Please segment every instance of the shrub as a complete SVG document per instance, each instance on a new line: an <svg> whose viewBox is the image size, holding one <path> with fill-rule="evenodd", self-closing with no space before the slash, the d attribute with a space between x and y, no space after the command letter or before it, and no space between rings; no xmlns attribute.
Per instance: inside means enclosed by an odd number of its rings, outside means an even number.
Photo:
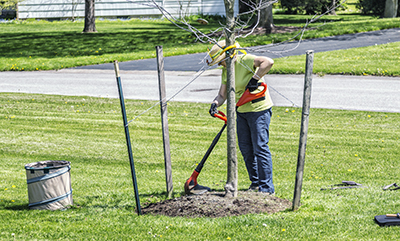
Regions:
<svg viewBox="0 0 400 241"><path fill-rule="evenodd" d="M281 4L282 6L286 11L286 13L293 14L297 13L316 14L320 14L326 12L333 4L333 0L307 0L303 1L299 0L281 0ZM338 0L335 2L339 2Z"/></svg>
<svg viewBox="0 0 400 241"><path fill-rule="evenodd" d="M385 7L385 1L381 0L359 0L356 6L359 10L360 9L362 14L366 15L383 16L384 11Z"/></svg>
<svg viewBox="0 0 400 241"><path fill-rule="evenodd" d="M365 15L369 15L378 16L382 17L384 13L386 0L359 0L357 3L356 7L361 10L361 13ZM400 8L398 8L397 13L398 16L400 16Z"/></svg>

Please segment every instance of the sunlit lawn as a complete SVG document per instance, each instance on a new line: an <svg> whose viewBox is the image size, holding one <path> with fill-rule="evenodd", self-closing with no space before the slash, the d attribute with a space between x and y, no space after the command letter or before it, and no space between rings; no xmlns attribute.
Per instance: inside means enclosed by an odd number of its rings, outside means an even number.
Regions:
<svg viewBox="0 0 400 241"><path fill-rule="evenodd" d="M118 21L105 20L95 22L98 33L82 34L84 22L56 21L52 22L42 21L15 21L8 23L0 23L0 71L27 71L60 69L88 65L107 63L117 60L121 62L155 57L155 46L163 45L164 56L180 55L184 54L205 52L211 45L196 42L193 34L180 29L166 20L146 20L134 19L127 21L116 20ZM393 69L392 65L398 65L399 45L387 45L384 49L375 47L354 51L345 51L347 69L343 70L337 67L327 66L327 63L342 63L344 54L330 54L318 60L322 63L316 68L322 73L342 73L383 75L383 72L375 69L389 70L384 75L399 75L398 71ZM310 25L311 29L305 32L303 39L314 38L361 32L400 27L399 19L380 19L373 17L344 13L337 16L326 15L321 20ZM277 34L254 36L237 39L245 47L280 42L290 39L298 33L287 33L285 34ZM296 15L274 14L274 23L278 26L303 26L312 16L302 15ZM372 55L380 51L380 57L396 53L394 62L390 60L388 68L384 68L386 61L382 63L378 62L376 68L367 67L371 71L364 71L365 62L375 62L375 57ZM188 22L205 33L220 27L219 19L209 18L210 25L200 25L193 19ZM302 72L298 65L281 65L277 60L278 73L289 73ZM293 61L297 61L298 57L294 57Z"/></svg>
<svg viewBox="0 0 400 241"><path fill-rule="evenodd" d="M268 239L291 240L392 240L398 237L399 227L381 228L372 221L375 215L398 212L400 205L397 191L383 191L382 186L398 181L399 139L400 134L399 113L391 113L311 109L303 187L300 210L293 212L289 210L271 215L263 214L211 219L207 218L188 219L146 215L138 217L135 211L135 201L119 103L118 99L4 93L0 94L0 217L3 221L0 230L1 240L109 240L152 240L156 238L171 240L264 240ZM168 109L174 191L175 198L183 195L183 183L190 175L223 123L208 116L208 104L169 102ZM154 108L129 125L132 141L141 205L165 199L165 181L162 138L159 108ZM71 171L74 206L66 211L29 211L26 178L24 164L43 160L66 160L71 162ZM297 108L274 107L271 128L270 146L273 154L274 170L274 180L278 197L293 200L301 111ZM200 183L222 191L226 178L226 134L224 134L209 158L199 178ZM134 117L155 103L150 101L126 100L128 118ZM320 188L339 183L344 180L356 181L369 188L321 191ZM250 184L239 152L239 190L245 189Z"/></svg>

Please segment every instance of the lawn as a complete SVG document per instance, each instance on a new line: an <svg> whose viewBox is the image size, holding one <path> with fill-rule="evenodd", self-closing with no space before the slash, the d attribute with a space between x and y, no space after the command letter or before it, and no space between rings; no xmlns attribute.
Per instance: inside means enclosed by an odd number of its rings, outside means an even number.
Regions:
<svg viewBox="0 0 400 241"><path fill-rule="evenodd" d="M168 240L264 240L268 239L289 240L392 240L398 237L399 227L382 228L373 222L374 215L399 212L400 204L397 191L383 191L382 186L398 181L399 139L400 134L399 113L392 113L311 109L301 207L295 212L289 210L271 215L258 214L221 218L196 218L192 219L145 215L139 217L135 212L135 201L119 103L118 99L6 93L0 93L0 188L0 219L5 220L0 227L1 240L123 240L152 240L156 238ZM175 198L183 195L183 185L221 127L222 122L208 116L208 104L169 102L168 110L174 189ZM154 108L129 125L131 134L141 205L165 199L165 181L161 126L158 108ZM71 171L74 206L66 211L29 211L26 178L24 164L44 160L65 160L71 162ZM273 107L270 144L273 156L276 191L278 197L291 200L293 196L301 113L299 108ZM226 134L223 134L199 177L199 183L221 191L226 179ZM129 120L156 103L151 101L127 100L126 104ZM365 188L320 191L320 188L339 183L344 180L355 181L369 187ZM249 183L242 158L239 152L239 190L247 188Z"/></svg>
<svg viewBox="0 0 400 241"><path fill-rule="evenodd" d="M367 47L356 48L326 52L314 53L314 62L313 73L320 75L331 74L362 75L387 76L400 76L400 68L398 67L400 64L400 42ZM275 63L270 73L279 74L303 74L305 69L305 55L301 55L274 59Z"/></svg>
<svg viewBox="0 0 400 241"><path fill-rule="evenodd" d="M175 240L351 240L393 240L398 238L399 227L381 228L373 220L374 216L400 212L399 191L383 191L381 187L398 181L399 140L400 132L399 113L311 109L301 206L297 212L289 210L273 214L254 214L221 218L188 218L145 215L139 217L134 210L136 206L120 108L118 99L10 93L0 93L0 219L4 220L0 228L0 240L152 240L156 239ZM155 57L155 45L163 45L164 56L204 52L209 45L194 42L192 34L180 30L165 20L145 20L136 19L127 21L96 21L98 33L82 34L83 22L14 21L9 23L0 23L0 71L27 71L61 69L78 66ZM169 102L168 110L174 192L175 197L183 196L183 185L201 159L222 124L209 116L207 104L195 103ZM129 124L141 205L158 202L166 198L162 136L159 108L154 108ZM74 205L65 211L29 211L25 168L25 164L45 160L70 160ZM273 156L276 196L283 199L293 199L301 114L300 108L273 107L270 135L270 146ZM392 44L315 54L313 73L399 76L400 44ZM312 38L400 27L398 19L382 19L358 15L348 11L335 16L326 16L312 26L318 29L305 32L304 38ZM226 181L226 134L224 133L199 176L199 183L221 191ZM272 73L303 73L304 55L276 59ZM239 40L244 47L283 41L290 38L294 34L254 36ZM302 26L311 16L274 14L275 24L281 26ZM143 100L126 100L128 119L132 119L157 102ZM368 188L319 190L344 180L357 181ZM238 152L239 190L245 190L249 185L242 157ZM204 27L193 21L193 25L206 32L219 26L218 21Z"/></svg>
<svg viewBox="0 0 400 241"><path fill-rule="evenodd" d="M31 20L0 23L0 71L21 71L54 70L79 66L107 63L117 60L121 62L155 57L155 46L163 45L164 56L169 56L204 52L212 45L196 42L193 34L182 30L178 28L166 20L154 19L133 19L128 21L116 20L105 20L96 22L97 33L82 34L84 22L56 21L52 22ZM315 69L322 74L361 74L399 76L398 66L400 59L399 44L389 44L382 47L359 48L354 51L345 51L347 68L343 69L339 66L332 66L331 63L342 63L344 54L320 53L321 58L316 62ZM304 39L314 38L400 27L399 19L383 19L346 12L340 12L337 16L327 15L309 26L309 30L304 33ZM297 33L286 33L278 34L252 36L237 39L245 47L281 42L292 38ZM302 27L312 16L302 15L289 15L276 13L274 17L274 23L278 26L291 26ZM277 59L274 69L278 73L287 74L304 72L297 63L301 57L296 56L283 59ZM206 33L220 27L218 19L209 17L210 25L200 25L194 16L189 22L195 27ZM365 62L375 62L378 51L379 66L366 67ZM386 56L392 56L392 58L385 60ZM284 63L297 62L289 65ZM305 64L301 61L301 68Z"/></svg>

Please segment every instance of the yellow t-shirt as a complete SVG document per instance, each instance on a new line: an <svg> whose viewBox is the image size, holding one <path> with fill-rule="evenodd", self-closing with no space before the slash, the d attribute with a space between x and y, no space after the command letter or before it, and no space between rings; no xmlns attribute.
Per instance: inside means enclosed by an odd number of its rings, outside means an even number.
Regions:
<svg viewBox="0 0 400 241"><path fill-rule="evenodd" d="M240 55L236 56L235 67L235 98L237 103L240 98L244 92L248 83L254 74L258 70L254 66L254 60L256 56L249 54L245 55ZM268 87L265 93L265 100L260 101L255 103L249 102L239 107L238 107L237 111L241 113L252 112L259 112L271 108L273 105L273 103L269 93ZM222 68L222 84L227 84L227 72L226 68ZM264 79L262 78L258 81L263 83Z"/></svg>

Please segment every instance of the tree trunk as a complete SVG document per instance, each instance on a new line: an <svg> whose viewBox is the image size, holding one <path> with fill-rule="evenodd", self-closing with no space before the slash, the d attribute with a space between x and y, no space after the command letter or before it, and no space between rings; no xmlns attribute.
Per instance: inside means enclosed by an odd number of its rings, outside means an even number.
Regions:
<svg viewBox="0 0 400 241"><path fill-rule="evenodd" d="M260 10L260 24L259 22L260 27L262 27L266 29L266 34L270 34L271 33L274 26L273 25L273 15L272 8L273 8L272 4L267 7L263 9Z"/></svg>
<svg viewBox="0 0 400 241"><path fill-rule="evenodd" d="M337 15L335 10L336 4L336 0L333 0L332 5L332 11L330 13L331 15L335 15L336 16Z"/></svg>
<svg viewBox="0 0 400 241"><path fill-rule="evenodd" d="M85 33L92 32L97 32L95 25L95 0L85 0L85 24L83 32Z"/></svg>
<svg viewBox="0 0 400 241"><path fill-rule="evenodd" d="M398 4L398 0L386 0L385 4L384 17L385 18L395 18L397 16Z"/></svg>
<svg viewBox="0 0 400 241"><path fill-rule="evenodd" d="M226 62L227 68L227 182L225 186L225 197L237 197L237 181L238 177L237 168L236 135L236 122L235 91L235 75L234 62L232 58L227 58ZM226 16L226 28L230 31L225 31L226 39L226 46L234 45L235 41L234 28L235 24L234 17L234 0L224 0L225 4ZM226 52L226 56L233 54L234 49L232 49Z"/></svg>

